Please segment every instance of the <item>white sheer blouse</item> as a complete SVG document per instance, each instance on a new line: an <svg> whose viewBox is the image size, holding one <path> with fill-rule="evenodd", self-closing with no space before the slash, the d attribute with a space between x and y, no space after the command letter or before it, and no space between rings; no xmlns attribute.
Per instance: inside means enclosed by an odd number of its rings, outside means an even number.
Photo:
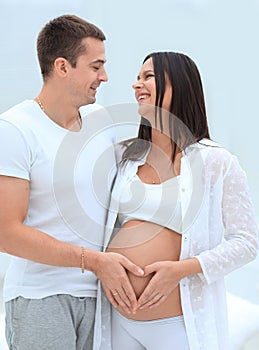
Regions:
<svg viewBox="0 0 259 350"><path fill-rule="evenodd" d="M190 345L190 350L229 350L228 339L228 328L224 276L252 260L256 257L258 246L258 229L249 193L246 175L240 166L236 157L210 140L205 139L197 143L193 144L183 151L181 162L180 177L180 196L182 215L182 234L181 259L187 259L193 257L199 259L203 272L197 275L188 276L180 281L181 299L187 333ZM114 186L108 219L104 249L108 244L117 217L118 201L121 191L127 183L136 174L138 166L144 163L145 159L138 162L129 162L125 169L120 169ZM97 311L95 341L94 349L111 350L110 339L110 306L99 285L99 293Z"/></svg>

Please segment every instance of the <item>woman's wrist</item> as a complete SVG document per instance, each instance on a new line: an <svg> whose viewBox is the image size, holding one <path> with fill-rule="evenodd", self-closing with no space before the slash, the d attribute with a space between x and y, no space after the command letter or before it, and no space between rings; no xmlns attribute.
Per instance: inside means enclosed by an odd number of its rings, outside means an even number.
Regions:
<svg viewBox="0 0 259 350"><path fill-rule="evenodd" d="M180 279L187 277L187 276L197 274L202 272L201 266L199 260L196 258L188 258L190 259L181 260L179 261L180 269L179 268L180 275Z"/></svg>

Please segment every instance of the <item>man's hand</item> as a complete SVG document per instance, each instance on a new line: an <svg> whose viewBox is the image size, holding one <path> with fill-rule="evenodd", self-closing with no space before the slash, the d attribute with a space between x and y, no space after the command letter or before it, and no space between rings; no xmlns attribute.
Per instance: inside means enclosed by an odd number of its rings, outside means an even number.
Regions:
<svg viewBox="0 0 259 350"><path fill-rule="evenodd" d="M144 271L121 254L111 252L103 253L98 253L97 259L95 259L95 262L91 269L101 281L104 290L108 299L112 305L116 308L120 305L127 313L135 313L137 306L137 301L135 293L127 275L127 271L129 271L133 274L140 277L144 276Z"/></svg>

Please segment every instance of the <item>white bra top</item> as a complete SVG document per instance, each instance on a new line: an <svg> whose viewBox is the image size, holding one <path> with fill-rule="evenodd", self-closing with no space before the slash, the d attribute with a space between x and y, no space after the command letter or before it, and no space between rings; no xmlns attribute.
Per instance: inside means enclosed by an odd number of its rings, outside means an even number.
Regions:
<svg viewBox="0 0 259 350"><path fill-rule="evenodd" d="M180 186L179 182L180 176L174 177L160 184L144 184L136 174L129 183L123 189L120 197L119 206L119 223L122 225L131 220L138 220L152 222L180 233L182 232L182 221L180 197Z"/></svg>

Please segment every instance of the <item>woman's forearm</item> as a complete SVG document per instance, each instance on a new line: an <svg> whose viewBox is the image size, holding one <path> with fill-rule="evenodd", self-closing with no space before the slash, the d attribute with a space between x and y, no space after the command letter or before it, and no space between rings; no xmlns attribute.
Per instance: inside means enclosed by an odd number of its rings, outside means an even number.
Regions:
<svg viewBox="0 0 259 350"><path fill-rule="evenodd" d="M196 258L188 258L190 259L180 260L179 263L179 274L180 279L187 277L187 276L197 274L202 272L202 269L199 260Z"/></svg>

